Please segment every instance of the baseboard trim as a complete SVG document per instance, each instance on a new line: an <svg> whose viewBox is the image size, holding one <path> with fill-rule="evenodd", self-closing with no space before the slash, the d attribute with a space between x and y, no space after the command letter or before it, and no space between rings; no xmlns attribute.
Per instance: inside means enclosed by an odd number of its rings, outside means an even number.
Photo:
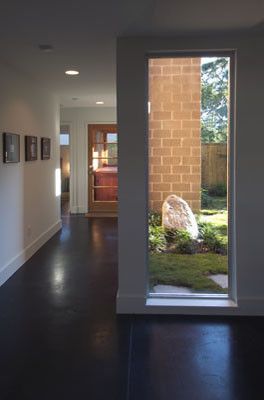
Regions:
<svg viewBox="0 0 264 400"><path fill-rule="evenodd" d="M87 213L87 207L81 206L70 206L70 213L73 214L83 214Z"/></svg>
<svg viewBox="0 0 264 400"><path fill-rule="evenodd" d="M50 228L44 232L29 245L22 251L16 256L7 263L0 271L0 286L4 284L24 263L28 260L55 234L61 229L61 219L54 224Z"/></svg>
<svg viewBox="0 0 264 400"><path fill-rule="evenodd" d="M85 217L88 218L117 218L118 216L116 212L115 213L113 212L89 212L85 214Z"/></svg>

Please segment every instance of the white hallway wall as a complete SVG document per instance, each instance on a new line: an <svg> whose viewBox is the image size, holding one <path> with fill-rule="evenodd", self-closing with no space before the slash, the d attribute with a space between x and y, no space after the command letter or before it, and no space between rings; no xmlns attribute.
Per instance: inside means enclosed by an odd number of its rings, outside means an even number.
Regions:
<svg viewBox="0 0 264 400"><path fill-rule="evenodd" d="M99 107L87 107L61 108L61 125L70 124L70 204L71 213L86 213L88 210L88 125L98 123L116 123L116 108L112 107Z"/></svg>
<svg viewBox="0 0 264 400"><path fill-rule="evenodd" d="M0 65L0 143L1 147L0 156L0 285L4 282L46 241L60 228L60 198L55 196L55 171L59 166L59 108L55 97L41 90L28 79L16 71L12 72L10 68ZM2 132L11 132L20 134L20 164L3 164L2 140ZM38 136L38 160L33 162L25 162L24 145L24 135L33 135ZM46 161L40 161L40 136L51 137L52 151L51 159Z"/></svg>

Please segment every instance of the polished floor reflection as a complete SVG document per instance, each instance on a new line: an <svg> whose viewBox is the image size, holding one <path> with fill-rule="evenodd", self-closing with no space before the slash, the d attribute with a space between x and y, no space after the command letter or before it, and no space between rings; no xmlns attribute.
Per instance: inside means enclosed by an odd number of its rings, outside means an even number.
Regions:
<svg viewBox="0 0 264 400"><path fill-rule="evenodd" d="M262 361L264 357L264 345L263 340L264 322L263 318L242 318L150 316L115 316L115 299L117 288L117 221L112 218L87 219L81 216L64 217L63 230L57 234L44 246L7 282L0 289L0 400L45 400L66 399L155 400L241 400L262 399Z"/></svg>

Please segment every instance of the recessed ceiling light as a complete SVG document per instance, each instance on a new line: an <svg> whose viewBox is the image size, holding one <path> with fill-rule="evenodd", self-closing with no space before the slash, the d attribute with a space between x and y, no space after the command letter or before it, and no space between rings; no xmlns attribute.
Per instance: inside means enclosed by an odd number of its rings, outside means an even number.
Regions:
<svg viewBox="0 0 264 400"><path fill-rule="evenodd" d="M38 46L40 51L45 52L52 52L54 49L52 45L46 44L39 44Z"/></svg>
<svg viewBox="0 0 264 400"><path fill-rule="evenodd" d="M99 105L103 105L104 103L104 101L96 101L96 104Z"/></svg>
<svg viewBox="0 0 264 400"><path fill-rule="evenodd" d="M73 76L79 75L79 71L75 70L66 70L65 73L66 75Z"/></svg>

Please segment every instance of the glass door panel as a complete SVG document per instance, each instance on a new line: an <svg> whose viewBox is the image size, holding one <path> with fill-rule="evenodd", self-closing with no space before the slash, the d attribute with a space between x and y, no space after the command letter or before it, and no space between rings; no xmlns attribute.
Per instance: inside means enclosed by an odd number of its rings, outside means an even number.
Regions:
<svg viewBox="0 0 264 400"><path fill-rule="evenodd" d="M117 200L118 182L117 178L118 160L117 135L116 130L116 125L90 125L89 128L89 210L112 211L117 210Z"/></svg>

